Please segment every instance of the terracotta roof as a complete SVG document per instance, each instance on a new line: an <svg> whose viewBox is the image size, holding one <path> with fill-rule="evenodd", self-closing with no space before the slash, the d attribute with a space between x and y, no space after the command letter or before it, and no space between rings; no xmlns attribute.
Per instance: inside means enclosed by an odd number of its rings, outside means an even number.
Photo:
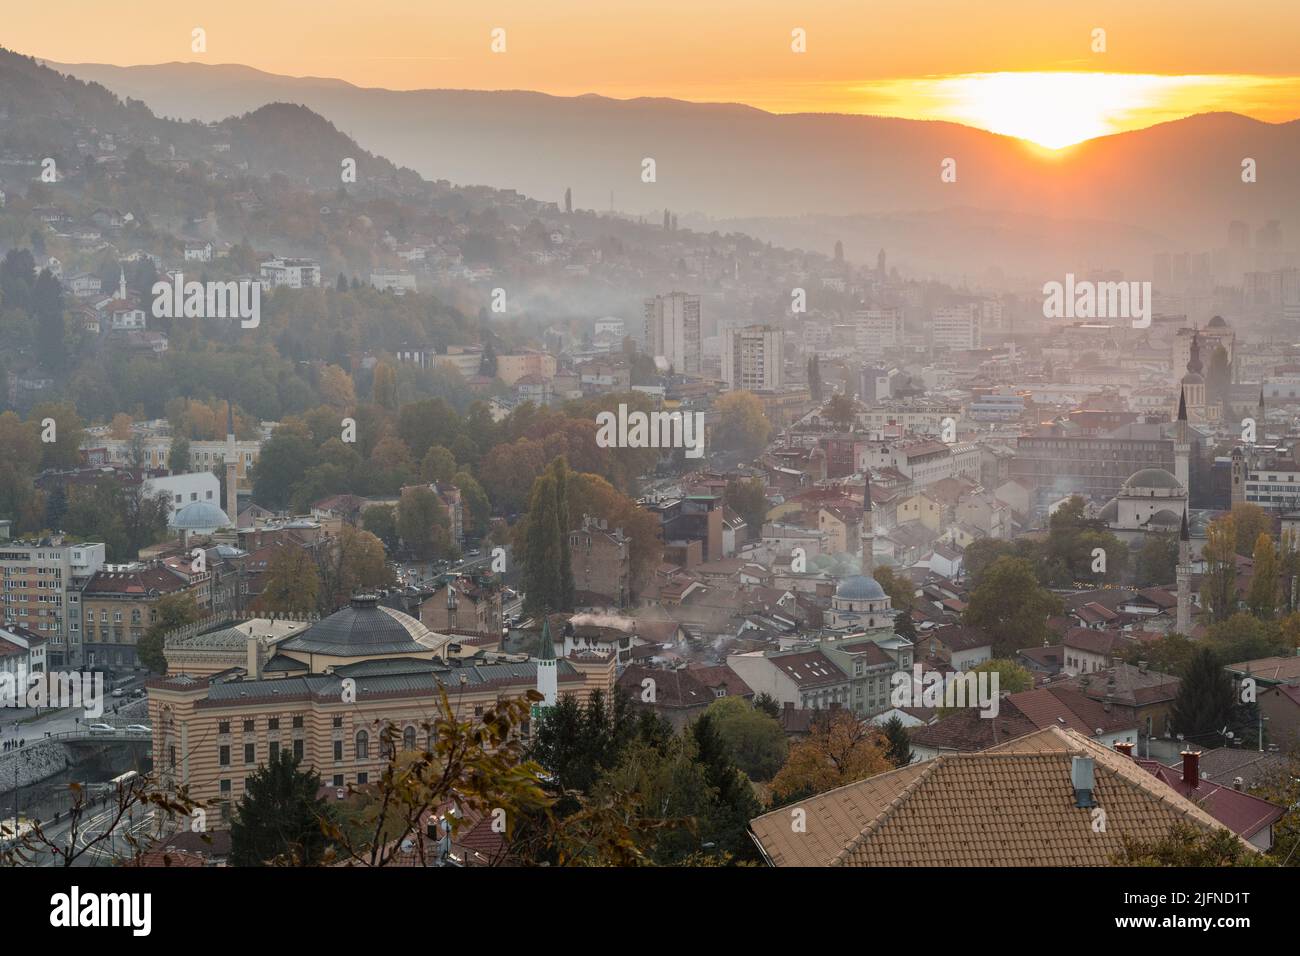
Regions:
<svg viewBox="0 0 1300 956"><path fill-rule="evenodd" d="M1052 686L1009 695L1009 700L1041 730L1054 725L1069 728L1091 738L1099 730L1106 732L1132 729L1136 726L1131 718L1126 720L1106 711L1102 704L1085 696L1072 688L1061 686Z"/></svg>
<svg viewBox="0 0 1300 956"><path fill-rule="evenodd" d="M976 708L961 708L931 725L909 729L909 736L913 745L940 751L971 752L980 751L1041 729L1008 698L1001 698L997 716L984 718Z"/></svg>
<svg viewBox="0 0 1300 956"><path fill-rule="evenodd" d="M1257 678L1270 681L1289 682L1300 680L1300 655L1287 657L1280 656L1251 660L1227 665L1228 670L1249 674Z"/></svg>
<svg viewBox="0 0 1300 956"><path fill-rule="evenodd" d="M1209 832L1222 827L1215 819L1129 759L1071 731L1051 728L1026 735L994 750L971 754L948 754L851 784L763 815L751 821L751 834L771 864L782 866L1106 866L1122 848L1124 838L1150 841L1165 836L1172 825L1184 821ZM1106 810L1105 829L1094 830L1092 811L1077 807L1071 781L1072 757L1087 756L1094 760L1096 804ZM790 826L795 810L805 810L804 830Z"/></svg>
<svg viewBox="0 0 1300 956"><path fill-rule="evenodd" d="M1152 761L1141 761L1144 767L1179 793L1239 835L1248 839L1281 819L1287 809L1263 799L1205 779L1200 779L1195 787L1183 781L1182 768L1165 766Z"/></svg>

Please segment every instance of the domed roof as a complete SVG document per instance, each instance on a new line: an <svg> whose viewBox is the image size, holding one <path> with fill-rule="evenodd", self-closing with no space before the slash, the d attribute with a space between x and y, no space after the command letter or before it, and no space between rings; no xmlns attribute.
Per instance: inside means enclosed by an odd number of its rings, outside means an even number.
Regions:
<svg viewBox="0 0 1300 956"><path fill-rule="evenodd" d="M1118 508L1119 506L1118 499L1113 498L1098 512L1098 518L1103 521L1108 523L1112 523L1118 520Z"/></svg>
<svg viewBox="0 0 1300 956"><path fill-rule="evenodd" d="M862 575L853 575L843 579L836 588L835 596L843 599L856 601L873 600L883 600L886 596L884 590L874 578Z"/></svg>
<svg viewBox="0 0 1300 956"><path fill-rule="evenodd" d="M1162 527L1179 527L1181 524L1181 515L1169 509L1162 509L1153 514L1148 520L1147 524Z"/></svg>
<svg viewBox="0 0 1300 956"><path fill-rule="evenodd" d="M1186 385L1197 385L1205 383L1202 375L1196 372L1190 371L1184 375L1181 381L1181 384Z"/></svg>
<svg viewBox="0 0 1300 956"><path fill-rule="evenodd" d="M1182 487L1174 475L1163 469L1157 468L1147 468L1134 473L1124 484L1123 488L1125 492L1155 489L1173 491L1183 491Z"/></svg>
<svg viewBox="0 0 1300 956"><path fill-rule="evenodd" d="M451 639L431 631L417 619L394 608L380 605L378 595L355 595L349 605L313 625L302 633L287 640L280 645L281 650L326 654L338 657L364 657L384 654L440 651Z"/></svg>
<svg viewBox="0 0 1300 956"><path fill-rule="evenodd" d="M1227 321L1220 315L1215 315L1207 324L1207 328L1227 328Z"/></svg>
<svg viewBox="0 0 1300 956"><path fill-rule="evenodd" d="M231 521L223 509L210 502L195 501L177 510L168 523L175 530L193 531L214 530L230 525Z"/></svg>

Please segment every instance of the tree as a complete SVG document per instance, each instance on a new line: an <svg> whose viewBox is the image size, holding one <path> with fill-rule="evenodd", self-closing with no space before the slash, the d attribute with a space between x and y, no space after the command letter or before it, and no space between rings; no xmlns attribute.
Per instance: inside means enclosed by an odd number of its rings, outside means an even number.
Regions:
<svg viewBox="0 0 1300 956"><path fill-rule="evenodd" d="M384 546L375 534L344 524L334 548L323 547L317 550L317 566L321 584L318 600L318 611L324 615L330 613L357 592L393 584L393 574L388 565Z"/></svg>
<svg viewBox="0 0 1300 956"><path fill-rule="evenodd" d="M477 540L486 535L490 528L491 516L491 505L487 496L480 484L468 471L460 470L453 476L452 483L460 492L464 514L463 518L466 539Z"/></svg>
<svg viewBox="0 0 1300 956"><path fill-rule="evenodd" d="M1062 600L1040 587L1030 562L1024 559L1005 556L999 558L981 574L962 617L963 623L981 629L992 638L995 654L1001 657L1012 657L1019 649L1041 645L1049 635L1047 619L1062 612Z"/></svg>
<svg viewBox="0 0 1300 956"><path fill-rule="evenodd" d="M1194 654L1181 681L1170 713L1173 730L1189 741L1204 745L1224 743L1220 732L1230 723L1236 700L1231 678L1223 669L1211 648L1200 648Z"/></svg>
<svg viewBox="0 0 1300 956"><path fill-rule="evenodd" d="M894 620L894 630L897 635L913 643L917 641L917 632L909 611L904 610L897 613Z"/></svg>
<svg viewBox="0 0 1300 956"><path fill-rule="evenodd" d="M882 565L874 568L873 575L875 579L890 598L892 608L899 612L910 612L915 601L915 587L909 579L895 571L891 566Z"/></svg>
<svg viewBox="0 0 1300 956"><path fill-rule="evenodd" d="M761 400L750 391L738 390L725 393L716 400L713 407L718 416L718 422L712 431L713 445L719 449L734 450L749 458L756 456L765 448L772 429L764 413Z"/></svg>
<svg viewBox="0 0 1300 956"><path fill-rule="evenodd" d="M689 728L711 797L700 820L700 836L703 843L711 843L721 852L736 860L752 860L757 858L756 848L748 833L749 821L760 814L761 808L750 782L733 761L733 755L717 726L714 716L705 711Z"/></svg>
<svg viewBox="0 0 1300 956"><path fill-rule="evenodd" d="M1231 830L1221 826L1208 830L1183 821L1173 824L1165 836L1146 842L1126 834L1122 838L1123 848L1113 856L1112 863L1118 866L1171 867L1269 866L1276 864L1264 854L1254 852Z"/></svg>
<svg viewBox="0 0 1300 956"><path fill-rule="evenodd" d="M567 488L568 475L562 459L556 459L543 475L535 479L530 497L524 549L524 586L527 610L531 613L571 610L573 605L573 581L569 543Z"/></svg>
<svg viewBox="0 0 1300 956"><path fill-rule="evenodd" d="M395 550L399 542L396 520L396 508L391 505L371 505L361 512L361 520L363 529L377 537L388 550Z"/></svg>
<svg viewBox="0 0 1300 956"><path fill-rule="evenodd" d="M289 502L293 487L305 470L317 464L317 450L305 425L300 422L286 422L277 427L262 447L252 473L253 495L257 502L268 509L284 508Z"/></svg>
<svg viewBox="0 0 1300 956"><path fill-rule="evenodd" d="M184 474L190 471L190 461L191 447L189 439L182 434L173 434L168 454L168 465L173 474ZM238 516L231 515L232 520Z"/></svg>
<svg viewBox="0 0 1300 956"><path fill-rule="evenodd" d="M1234 544L1236 553L1245 557L1251 556L1259 535L1270 531L1272 524L1268 514L1258 505L1251 502L1238 502L1232 506L1231 515L1235 537Z"/></svg>
<svg viewBox="0 0 1300 956"><path fill-rule="evenodd" d="M427 560L451 554L453 545L450 534L450 520L443 502L430 488L420 486L403 489L397 510L396 523L398 533L404 547L417 559Z"/></svg>
<svg viewBox="0 0 1300 956"><path fill-rule="evenodd" d="M1142 548L1137 554L1134 571L1134 582L1137 587L1146 588L1169 583L1175 581L1179 547L1177 536L1172 533L1155 533L1147 536Z"/></svg>
<svg viewBox="0 0 1300 956"><path fill-rule="evenodd" d="M1247 603L1253 615L1262 620L1272 620L1277 609L1279 564L1277 553L1271 535L1261 532L1257 537L1253 552L1253 574L1247 597Z"/></svg>
<svg viewBox="0 0 1300 956"><path fill-rule="evenodd" d="M390 411L398 411L397 382L396 372L391 365L386 362L378 362L374 369L372 387L372 399L374 403Z"/></svg>
<svg viewBox="0 0 1300 956"><path fill-rule="evenodd" d="M193 592L186 591L167 595L160 598L155 606L156 618L137 643L137 656L141 664L158 674L166 674L167 664L163 651L165 636L178 628L197 621L201 616Z"/></svg>
<svg viewBox="0 0 1300 956"><path fill-rule="evenodd" d="M753 706L742 698L729 696L718 699L707 708L706 713L711 715L719 735L729 748L738 767L753 780L769 781L782 767L786 759L788 748L786 737L780 724L773 716Z"/></svg>
<svg viewBox="0 0 1300 956"><path fill-rule="evenodd" d="M894 714L883 726L883 731L887 741L886 755L891 764L895 767L909 766L914 756L910 746L910 738L902 721L898 716Z"/></svg>
<svg viewBox="0 0 1300 956"><path fill-rule="evenodd" d="M66 366L67 354L64 341L65 327L62 286L48 269L43 269L34 284L31 297L31 312L36 325L36 353L41 364L51 371L60 371Z"/></svg>
<svg viewBox="0 0 1300 956"><path fill-rule="evenodd" d="M850 430L857 420L858 404L852 398L843 393L835 393L821 410L822 417L826 418L840 431Z"/></svg>
<svg viewBox="0 0 1300 956"><path fill-rule="evenodd" d="M781 712L781 705L770 693L763 691L755 696L753 702L755 709L762 711L775 719L779 719Z"/></svg>
<svg viewBox="0 0 1300 956"><path fill-rule="evenodd" d="M421 466L421 480L427 482L436 482L440 484L451 484L457 468L456 459L448 449L438 445L432 445L424 457Z"/></svg>
<svg viewBox="0 0 1300 956"><path fill-rule="evenodd" d="M246 778L245 791L236 809L230 832L231 839L230 862L232 866L263 866L286 862L296 865L314 865L322 859L326 843L322 820L327 818L328 808L325 800L317 795L321 787L320 776L314 771L300 769L299 762L287 749Z"/></svg>
<svg viewBox="0 0 1300 956"><path fill-rule="evenodd" d="M1137 665L1144 661L1151 671L1182 677L1197 646L1188 636L1175 632L1170 632L1151 642L1133 648L1126 653L1125 659L1128 664Z"/></svg>
<svg viewBox="0 0 1300 956"><path fill-rule="evenodd" d="M1202 578L1202 605L1212 623L1225 620L1235 612L1238 604L1236 584L1237 531L1234 514L1229 514L1215 519L1207 526L1207 541L1201 552L1206 565L1206 571Z"/></svg>
<svg viewBox="0 0 1300 956"><path fill-rule="evenodd" d="M970 670L975 673L998 673L998 690L999 694L1017 693L1033 689L1034 685L1033 675L1025 668L1013 660L1002 658L996 658L982 662Z"/></svg>
<svg viewBox="0 0 1300 956"><path fill-rule="evenodd" d="M306 549L296 545L283 546L268 562L267 570L262 592L255 602L255 610L286 614L306 614L316 610L320 588L320 582L315 562Z"/></svg>
<svg viewBox="0 0 1300 956"><path fill-rule="evenodd" d="M724 490L724 502L743 518L749 530L749 536L751 540L760 536L762 527L768 508L768 504L765 485L761 479L742 480L738 479L730 479Z"/></svg>
<svg viewBox="0 0 1300 956"><path fill-rule="evenodd" d="M863 722L850 712L841 710L817 716L807 737L791 745L786 763L772 781L772 793L784 803L823 792L891 769L885 738L880 730Z"/></svg>

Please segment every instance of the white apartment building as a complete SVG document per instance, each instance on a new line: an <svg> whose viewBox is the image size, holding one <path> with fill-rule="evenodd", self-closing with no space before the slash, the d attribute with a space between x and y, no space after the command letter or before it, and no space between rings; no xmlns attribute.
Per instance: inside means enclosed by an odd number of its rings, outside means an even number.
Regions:
<svg viewBox="0 0 1300 956"><path fill-rule="evenodd" d="M644 350L652 356L664 358L678 374L699 374L701 370L701 297L679 291L645 300L644 325Z"/></svg>
<svg viewBox="0 0 1300 956"><path fill-rule="evenodd" d="M199 501L209 502L219 507L223 506L220 497L220 481L213 471L198 471L190 473L148 479L144 481L145 493L150 496L162 494L166 496L169 504L169 514L173 514L188 504Z"/></svg>
<svg viewBox="0 0 1300 956"><path fill-rule="evenodd" d="M879 308L853 312L852 320L856 328L856 345L870 356L877 357L887 349L897 348L903 346L904 328L902 309L894 308Z"/></svg>
<svg viewBox="0 0 1300 956"><path fill-rule="evenodd" d="M724 332L721 359L721 377L729 388L745 390L775 390L784 386L784 332L771 326L754 325L739 329L728 329Z"/></svg>
<svg viewBox="0 0 1300 956"><path fill-rule="evenodd" d="M396 295L403 295L407 292L416 292L416 277L408 272L385 272L383 273L371 273L369 279L371 286L380 291L391 291Z"/></svg>
<svg viewBox="0 0 1300 956"><path fill-rule="evenodd" d="M314 260L298 258L277 258L262 263L260 267L261 279L265 288L272 289L284 287L295 289L318 287L320 283L320 267Z"/></svg>

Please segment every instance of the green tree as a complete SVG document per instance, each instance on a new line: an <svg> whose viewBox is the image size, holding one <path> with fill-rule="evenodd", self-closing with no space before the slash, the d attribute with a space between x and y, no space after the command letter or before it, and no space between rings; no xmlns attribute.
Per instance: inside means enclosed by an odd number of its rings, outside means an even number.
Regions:
<svg viewBox="0 0 1300 956"><path fill-rule="evenodd" d="M910 745L910 738L902 721L898 716L894 714L882 727L886 742L886 756L894 767L901 767L909 765L914 757Z"/></svg>
<svg viewBox="0 0 1300 956"><path fill-rule="evenodd" d="M277 509L286 507L290 500L294 486L306 470L317 463L317 450L305 425L300 422L281 424L263 445L252 471L253 497L263 507Z"/></svg>
<svg viewBox="0 0 1300 956"><path fill-rule="evenodd" d="M157 617L137 643L137 654L139 661L151 671L158 674L166 674L167 664L163 651L165 636L178 628L199 620L201 615L193 592L184 592L165 595L159 599L155 607Z"/></svg>
<svg viewBox="0 0 1300 956"><path fill-rule="evenodd" d="M770 693L763 691L755 696L753 703L755 709L762 711L775 719L779 719L781 712L781 705Z"/></svg>
<svg viewBox="0 0 1300 956"><path fill-rule="evenodd" d="M562 458L557 458L542 476L534 481L529 504L524 551L524 583L526 609L531 613L571 610L573 605L573 581L569 541L568 512L568 474Z"/></svg>
<svg viewBox="0 0 1300 956"><path fill-rule="evenodd" d="M1230 724L1236 700L1231 679L1210 648L1206 647L1195 652L1180 683L1171 711L1171 723L1175 732L1183 735L1187 741L1204 745L1223 743L1221 730Z"/></svg>
<svg viewBox="0 0 1300 956"><path fill-rule="evenodd" d="M421 464L421 481L445 484L451 483L457 469L456 459L448 449L438 445L432 445L424 457Z"/></svg>
<svg viewBox="0 0 1300 956"><path fill-rule="evenodd" d="M168 465L173 474L184 474L190 471L190 451L191 447L189 439L183 434L178 433L173 435L168 454ZM230 516L233 520L236 516Z"/></svg>
<svg viewBox="0 0 1300 956"><path fill-rule="evenodd" d="M981 574L963 614L963 623L983 630L992 638L995 654L1000 657L1013 657L1019 649L1041 645L1049 635L1047 619L1062 612L1061 600L1040 586L1029 560L1004 556L999 558Z"/></svg>
<svg viewBox="0 0 1300 956"><path fill-rule="evenodd" d="M361 512L362 529L374 535L384 544L385 548L391 551L397 548L399 541L396 519L397 509L391 505L371 505Z"/></svg>
<svg viewBox="0 0 1300 956"><path fill-rule="evenodd" d="M734 450L747 457L757 456L765 448L771 433L771 426L764 413L761 400L750 391L737 390L725 393L716 400L713 407L718 416L718 422L711 432L713 446L718 449Z"/></svg>
<svg viewBox="0 0 1300 956"><path fill-rule="evenodd" d="M738 479L730 479L726 485L723 496L725 503L742 517L748 527L750 540L760 537L768 508L768 503L765 485L761 479L742 480Z"/></svg>
<svg viewBox="0 0 1300 956"><path fill-rule="evenodd" d="M1167 584L1175 581L1178 556L1178 537L1172 533L1149 534L1135 560L1134 582L1137 587L1144 588Z"/></svg>
<svg viewBox="0 0 1300 956"><path fill-rule="evenodd" d="M1189 823L1181 821L1174 824L1164 837L1147 841L1127 835L1123 835L1123 849L1115 854L1112 861L1116 866L1147 867L1180 867L1267 866L1277 865L1273 860L1261 853L1254 852L1232 831L1224 827L1207 830Z"/></svg>
<svg viewBox="0 0 1300 956"><path fill-rule="evenodd" d="M431 489L423 486L416 486L403 489L397 510L396 521L397 530L405 549L418 559L425 560L449 555L453 550L450 532L450 520L443 502Z"/></svg>
<svg viewBox="0 0 1300 956"><path fill-rule="evenodd" d="M288 750L282 750L276 758L269 761L246 779L245 790L232 819L230 862L232 866L263 866L286 862L296 865L314 865L322 859L326 845L324 823L328 818L328 807L324 798L318 796L321 786L320 776L314 771L300 769L299 762Z"/></svg>
<svg viewBox="0 0 1300 956"><path fill-rule="evenodd" d="M761 813L761 807L749 780L734 762L732 753L717 726L715 718L706 711L689 726L711 797L699 823L702 843L711 843L720 851L736 861L757 860L757 849L748 834L749 821Z"/></svg>
<svg viewBox="0 0 1300 956"><path fill-rule="evenodd" d="M821 415L833 423L837 429L842 431L851 429L856 421L858 405L852 398L843 393L835 393L822 409Z"/></svg>
<svg viewBox="0 0 1300 956"><path fill-rule="evenodd" d="M893 609L900 612L910 612L915 602L915 587L908 578L888 565L881 565L874 568L873 575L882 588L890 598Z"/></svg>
<svg viewBox="0 0 1300 956"><path fill-rule="evenodd" d="M737 765L753 780L762 781L770 780L784 764L788 749L785 735L778 720L739 697L722 697L707 707L706 713L712 715L718 733L729 748Z"/></svg>

